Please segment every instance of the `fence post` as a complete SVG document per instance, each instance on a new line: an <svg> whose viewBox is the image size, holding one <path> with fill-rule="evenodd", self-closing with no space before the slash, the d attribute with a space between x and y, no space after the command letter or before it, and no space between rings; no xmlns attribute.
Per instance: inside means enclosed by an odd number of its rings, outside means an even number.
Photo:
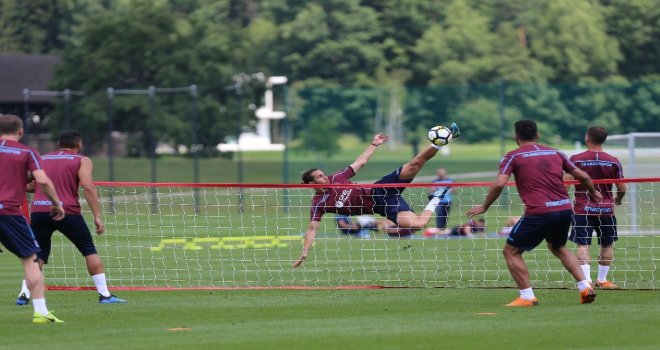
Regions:
<svg viewBox="0 0 660 350"><path fill-rule="evenodd" d="M30 124L30 120L29 103L30 89L24 88L22 92L23 94L24 122L23 120L24 126L23 124L24 133L23 140L24 144L29 145Z"/></svg>
<svg viewBox="0 0 660 350"><path fill-rule="evenodd" d="M67 89L63 90L64 104L64 118L65 116L64 125L64 129L66 130L70 130L71 126L70 125L70 108L71 90L67 88Z"/></svg>
<svg viewBox="0 0 660 350"><path fill-rule="evenodd" d="M190 150L193 154L193 183L200 183L199 155L199 150L197 134L198 132L197 128L198 108L198 90L197 85L194 84L190 86L190 91L192 99L192 121L191 125L192 131L192 142ZM200 196L198 187L194 187L193 191L194 193L194 210L197 215L200 211Z"/></svg>
<svg viewBox="0 0 660 350"><path fill-rule="evenodd" d="M106 110L108 121L108 138L107 145L108 167L108 181L114 182L114 141L112 136L114 129L114 114L113 110L114 88L110 87L107 90L107 101ZM115 200L114 195L114 187L110 185L109 192L109 198L110 212L114 214L115 212L114 204Z"/></svg>

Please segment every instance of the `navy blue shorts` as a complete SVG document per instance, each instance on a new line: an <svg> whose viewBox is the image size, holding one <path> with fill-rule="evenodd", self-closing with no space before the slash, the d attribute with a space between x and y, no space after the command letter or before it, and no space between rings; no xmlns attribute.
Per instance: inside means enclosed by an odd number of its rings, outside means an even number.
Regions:
<svg viewBox="0 0 660 350"><path fill-rule="evenodd" d="M618 240L617 229L617 223L615 215L587 215L577 214L573 216L573 224L569 238L573 242L579 245L591 245L592 239L592 234L594 230L596 231L598 243L602 246L609 246Z"/></svg>
<svg viewBox="0 0 660 350"><path fill-rule="evenodd" d="M40 252L40 247L33 234L25 218L21 215L0 215L0 241L4 247L5 247L19 258L26 258L36 253Z"/></svg>
<svg viewBox="0 0 660 350"><path fill-rule="evenodd" d="M555 248L565 246L572 219L572 210L566 210L536 215L524 215L513 228L507 239L507 243L511 245L526 251L531 251L541 243L544 239Z"/></svg>
<svg viewBox="0 0 660 350"><path fill-rule="evenodd" d="M38 243L41 247L41 252L38 253L38 258L47 264L51 249L51 238L55 230L59 231L73 243L83 256L98 254L93 241L91 233L82 215L66 215L64 219L57 221L52 220L49 213L31 213L31 226Z"/></svg>
<svg viewBox="0 0 660 350"><path fill-rule="evenodd" d="M375 203L374 212L386 217L396 224L398 213L405 211L412 211L408 203L401 197L401 193L405 190L405 187L388 187L386 188L374 188L372 194ZM401 166L392 172L384 176L379 180L374 183L377 184L411 183L413 179L400 179L399 176L401 170Z"/></svg>

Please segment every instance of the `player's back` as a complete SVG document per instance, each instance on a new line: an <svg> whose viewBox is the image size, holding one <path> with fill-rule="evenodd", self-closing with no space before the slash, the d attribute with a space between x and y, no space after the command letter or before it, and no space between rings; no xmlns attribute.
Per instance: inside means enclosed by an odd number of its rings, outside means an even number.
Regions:
<svg viewBox="0 0 660 350"><path fill-rule="evenodd" d="M571 156L570 160L579 168L587 173L593 179L619 179L623 178L623 173L620 161L615 157L605 152L598 152L587 150L587 151ZM606 214L613 213L614 206L613 201L612 184L597 184L596 187L603 196L602 201L598 202L590 201L587 195L587 188L580 184L575 185L575 209L576 213L584 214L593 213L597 214L602 213Z"/></svg>
<svg viewBox="0 0 660 350"><path fill-rule="evenodd" d="M563 184L563 173L575 168L564 154L553 148L538 144L525 144L505 155L500 165L500 174L513 174L521 198L525 204L525 213L529 215L535 215L572 208L568 194Z"/></svg>
<svg viewBox="0 0 660 350"><path fill-rule="evenodd" d="M22 215L21 207L25 194L25 190L27 183L27 172L41 169L40 157L37 151L16 141L8 140L0 140L0 166L2 170L0 172L0 215Z"/></svg>
<svg viewBox="0 0 660 350"><path fill-rule="evenodd" d="M79 181L78 174L83 156L72 151L65 150L46 153L42 158L42 164L43 168L52 181L61 201L66 214L80 214L81 210L79 202ZM42 191L36 187L32 207L32 212L49 212L51 203Z"/></svg>

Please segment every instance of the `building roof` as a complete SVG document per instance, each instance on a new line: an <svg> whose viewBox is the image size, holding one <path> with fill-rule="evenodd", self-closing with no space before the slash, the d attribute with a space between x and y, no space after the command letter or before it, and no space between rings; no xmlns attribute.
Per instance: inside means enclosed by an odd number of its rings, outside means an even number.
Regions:
<svg viewBox="0 0 660 350"><path fill-rule="evenodd" d="M23 101L23 89L38 90L48 90L49 83L53 80L54 74L54 66L62 61L58 56L40 55L0 55L0 103L18 103ZM30 96L30 102L49 102L53 101L53 97L39 96Z"/></svg>

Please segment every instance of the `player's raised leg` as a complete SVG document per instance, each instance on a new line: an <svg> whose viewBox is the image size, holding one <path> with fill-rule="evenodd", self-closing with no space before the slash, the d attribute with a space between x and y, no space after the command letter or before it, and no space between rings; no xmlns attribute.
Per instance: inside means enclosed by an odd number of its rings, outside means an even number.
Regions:
<svg viewBox="0 0 660 350"><path fill-rule="evenodd" d="M445 192L445 188L435 193L433 197L423 211L418 215L411 211L402 211L397 214L397 223L399 227L408 228L420 229L426 226L426 225L435 214L435 210ZM421 151L411 160L402 166L401 171L398 177L403 180L413 180L429 159L432 159L437 153L441 146L432 143ZM448 129L451 131L451 138L460 136L460 130L456 123L452 123Z"/></svg>

